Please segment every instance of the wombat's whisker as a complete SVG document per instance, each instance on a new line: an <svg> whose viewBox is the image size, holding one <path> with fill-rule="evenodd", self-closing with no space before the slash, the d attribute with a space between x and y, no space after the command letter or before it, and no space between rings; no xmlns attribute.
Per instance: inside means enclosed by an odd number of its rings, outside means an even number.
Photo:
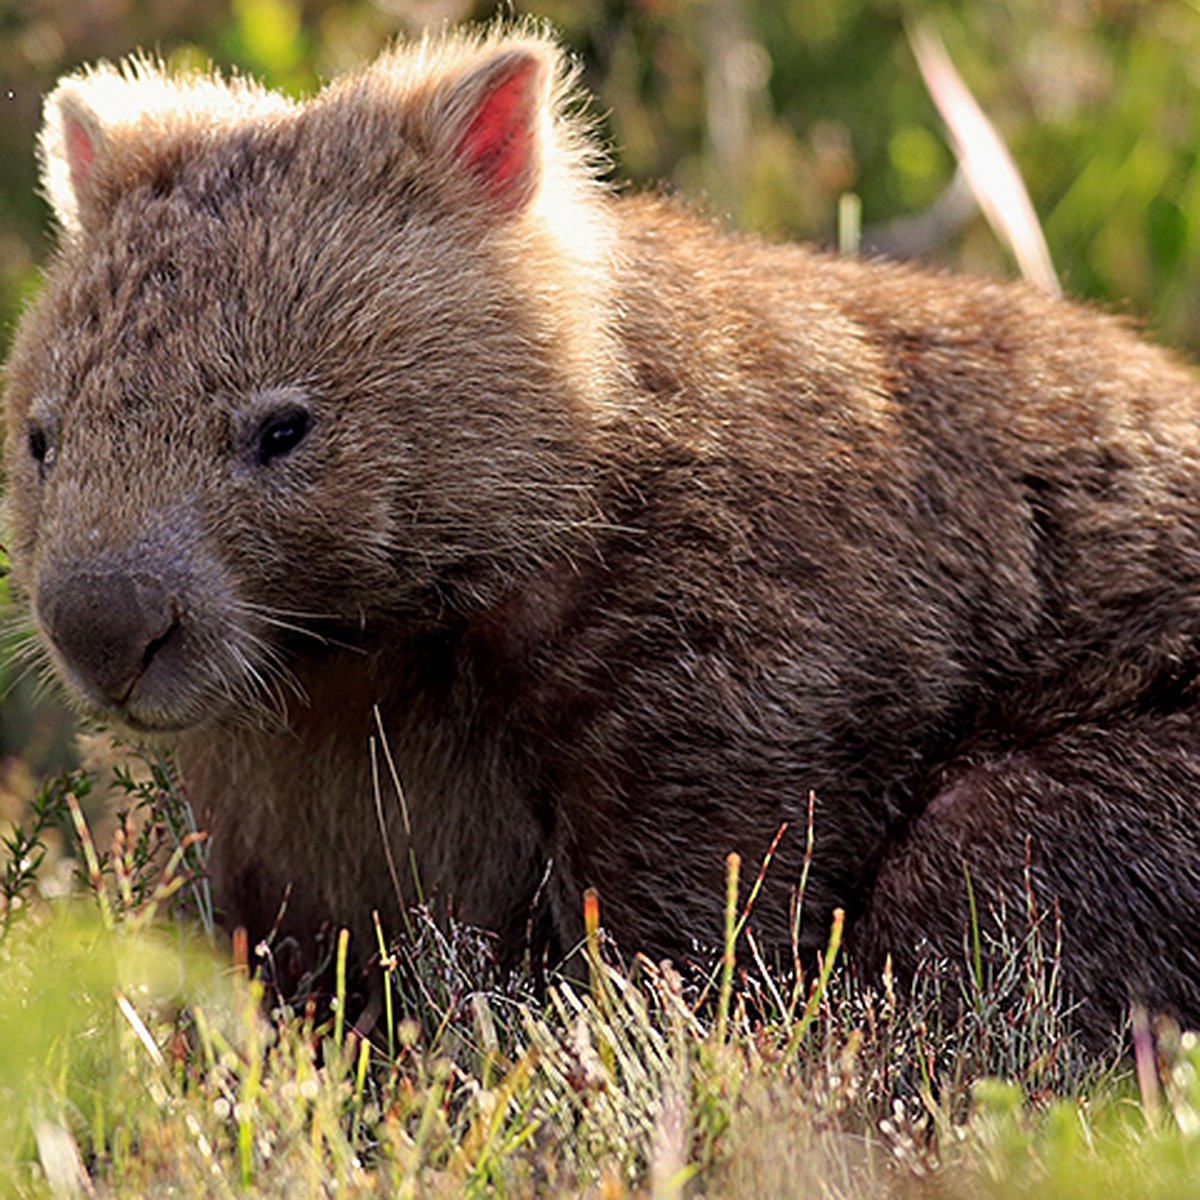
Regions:
<svg viewBox="0 0 1200 1200"><path fill-rule="evenodd" d="M357 654L365 653L361 647L335 637L330 634L284 618L293 617L304 620L335 622L343 628L346 623L345 618L339 618L331 614L319 614L300 611L294 612L237 600L231 606L234 611L248 613L270 626L311 639L322 645L345 650ZM263 652L271 649L272 654L277 654L266 640L255 637L254 644Z"/></svg>
<svg viewBox="0 0 1200 1200"><path fill-rule="evenodd" d="M8 677L0 696L0 700L7 699L19 685L32 676L38 679L35 695L45 695L49 687L48 678L52 669L52 663L49 651L36 636L36 629L32 620L27 614L18 611L0 621L0 644L10 664L16 664L17 670Z"/></svg>

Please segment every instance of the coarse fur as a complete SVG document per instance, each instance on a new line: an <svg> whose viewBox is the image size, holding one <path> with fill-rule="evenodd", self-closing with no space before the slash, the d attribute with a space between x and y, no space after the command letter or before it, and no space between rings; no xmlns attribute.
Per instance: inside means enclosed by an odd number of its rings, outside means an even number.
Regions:
<svg viewBox="0 0 1200 1200"><path fill-rule="evenodd" d="M174 747L193 800L212 830L212 872L226 920L261 938L276 925L307 943L329 922L349 925L364 954L420 886L518 955L530 937L565 953L580 936L582 889L599 890L605 924L623 948L682 958L721 939L725 855L756 863L787 823L752 919L761 945L786 951L810 791L817 795L813 860L800 935L806 952L823 945L835 906L846 909L852 952L872 970L890 953L906 973L925 952L960 958L967 912L966 869L981 905L998 899L1023 928L1026 854L1037 901L1062 906L1065 982L1094 1041L1120 1024L1131 994L1189 1022L1200 1022L1200 390L1191 370L1114 319L1010 285L842 259L728 235L674 202L602 189L585 128L566 111L570 79L553 41L526 27L404 45L302 104L210 77L174 80L146 61L73 75L46 102L45 181L63 229L58 254L14 346L6 383L10 540L15 578L55 667L82 708Z"/></svg>

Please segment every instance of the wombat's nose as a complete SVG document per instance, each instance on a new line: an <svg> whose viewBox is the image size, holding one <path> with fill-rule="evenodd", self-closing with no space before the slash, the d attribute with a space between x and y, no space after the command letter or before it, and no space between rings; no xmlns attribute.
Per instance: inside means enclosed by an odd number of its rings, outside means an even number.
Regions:
<svg viewBox="0 0 1200 1200"><path fill-rule="evenodd" d="M179 624L179 601L159 582L115 572L79 573L40 589L38 608L52 640L71 666L105 700L115 705L125 701L154 656Z"/></svg>

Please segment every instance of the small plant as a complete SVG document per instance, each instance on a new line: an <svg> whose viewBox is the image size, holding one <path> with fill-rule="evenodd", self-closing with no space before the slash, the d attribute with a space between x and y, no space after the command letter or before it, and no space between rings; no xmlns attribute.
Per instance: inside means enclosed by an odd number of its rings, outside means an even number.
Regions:
<svg viewBox="0 0 1200 1200"><path fill-rule="evenodd" d="M30 802L28 816L24 822L16 824L0 840L3 847L3 869L0 875L0 938L7 935L18 911L27 905L33 895L47 852L47 835L64 828L69 820L69 797L83 798L91 792L92 778L84 772L76 771L63 774L44 783Z"/></svg>
<svg viewBox="0 0 1200 1200"><path fill-rule="evenodd" d="M117 811L118 830L109 863L123 880L122 895L127 903L139 908L158 887L165 857L176 858L181 885L191 895L191 909L209 938L216 932L212 896L206 874L205 836L199 829L171 758L139 748L121 747L127 751L128 759L113 766L114 784L123 794L128 804Z"/></svg>

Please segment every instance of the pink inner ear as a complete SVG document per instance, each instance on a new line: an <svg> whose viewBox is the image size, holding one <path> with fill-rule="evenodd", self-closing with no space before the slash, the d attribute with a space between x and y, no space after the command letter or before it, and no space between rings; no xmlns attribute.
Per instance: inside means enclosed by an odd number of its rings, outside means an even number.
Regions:
<svg viewBox="0 0 1200 1200"><path fill-rule="evenodd" d="M69 115L65 120L65 144L72 186L78 194L84 186L95 162L97 150L94 139L83 123Z"/></svg>
<svg viewBox="0 0 1200 1200"><path fill-rule="evenodd" d="M507 212L515 211L530 199L536 177L534 118L536 114L536 79L540 66L534 59L523 59L484 95L458 143L458 151L486 185L489 195Z"/></svg>

